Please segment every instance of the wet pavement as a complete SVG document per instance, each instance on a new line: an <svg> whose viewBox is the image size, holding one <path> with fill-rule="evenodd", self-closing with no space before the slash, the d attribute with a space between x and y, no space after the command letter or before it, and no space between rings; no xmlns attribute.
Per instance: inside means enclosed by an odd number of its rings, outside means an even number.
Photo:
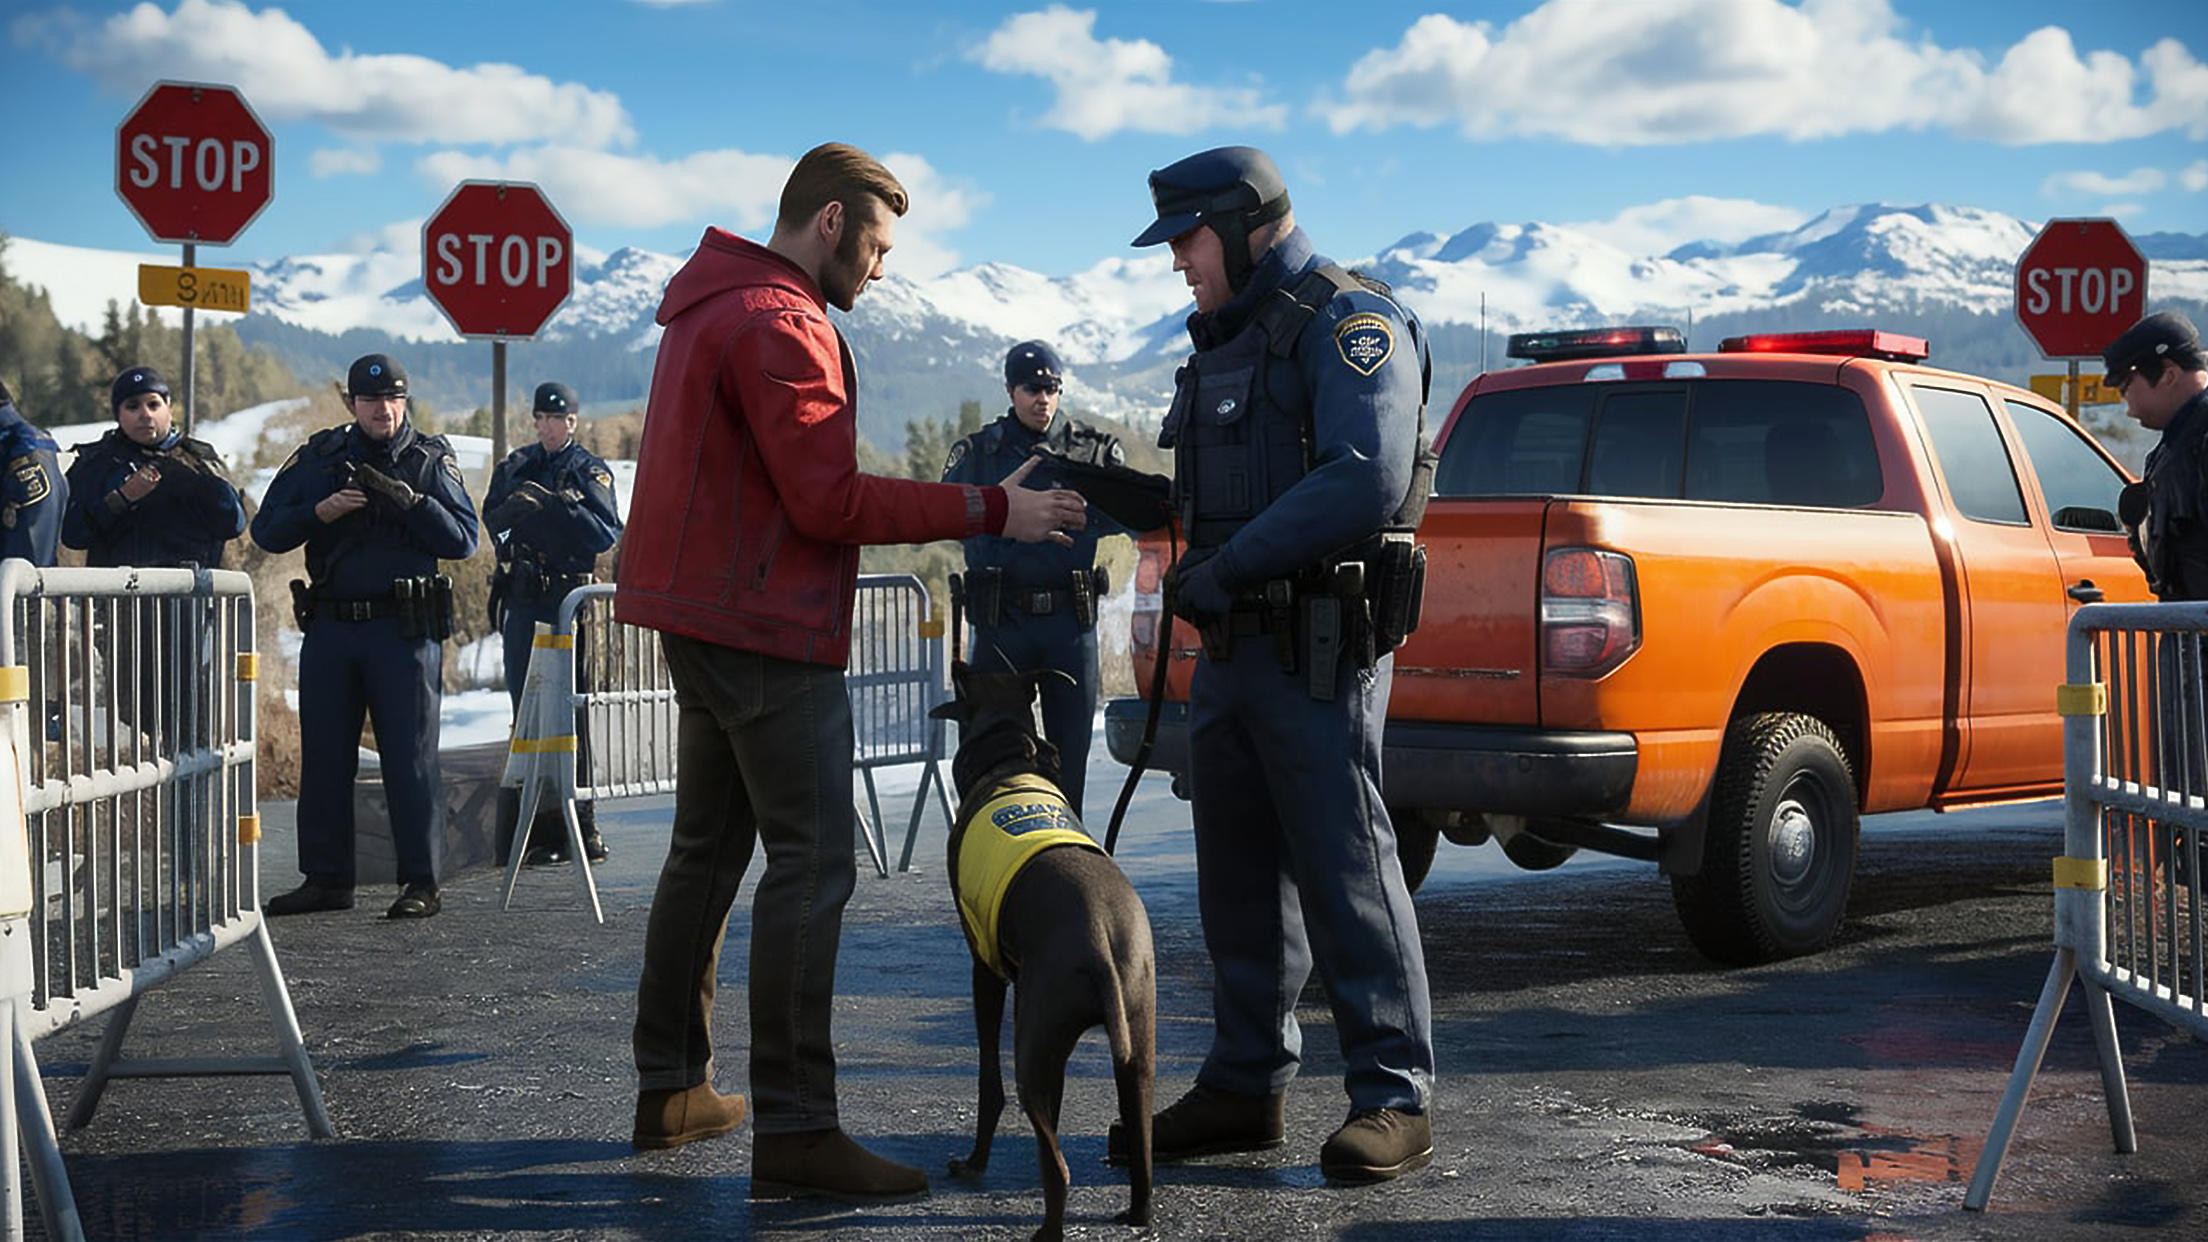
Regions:
<svg viewBox="0 0 2208 1242"><path fill-rule="evenodd" d="M2050 961L2048 859L2060 845L2057 808L2046 805L1871 821L1847 932L1815 959L1747 970L1714 969L1685 946L1662 881L1644 864L1582 859L1540 876L1514 872L1495 849L1445 846L1418 906L1430 963L1440 1070L1434 1168L1390 1186L1329 1188L1316 1173L1316 1147L1344 1111L1332 1030L1316 983L1304 1001L1307 1065L1289 1100L1290 1143L1281 1152L1161 1168L1152 1229L1114 1225L1127 1197L1124 1174L1103 1164L1104 1128L1116 1108L1101 1034L1085 1039L1070 1068L1063 1130L1074 1181L1068 1231L1088 1239L1333 1238L1395 1242L1777 1239L1781 1242L2208 1237L2208 1047L2122 1004L2117 1009L2141 1151L2113 1155L2090 1035L2075 1000L2061 1023L1988 1213L1963 1213L1959 1202ZM986 1177L969 1184L943 1174L970 1143L975 1089L966 955L942 875L942 819L928 811L913 871L880 879L865 864L845 925L837 1025L845 1126L884 1153L931 1171L930 1199L881 1207L748 1202L750 1132L642 1156L627 1143L634 1094L627 1043L644 919L669 827L665 798L602 806L612 858L599 872L607 924L594 926L566 869L525 872L512 912L498 910L498 875L474 872L447 884L443 915L419 924L381 919L392 892L364 889L359 910L276 921L275 941L340 1139L311 1142L285 1078L121 1081L63 1147L88 1235L95 1239L353 1239L1026 1238L1042 1210L1033 1140L1009 1109ZM1208 968L1197 927L1186 808L1146 779L1120 855L1150 910L1159 954L1161 1103L1185 1089L1208 1041ZM134 1056L263 1051L267 1032L245 951L230 950L146 999L130 1034ZM728 936L717 1024L723 1090L742 1090L749 883ZM64 1114L98 1034L96 1021L38 1043L56 1115ZM265 806L264 891L292 883L291 806ZM1091 796L1107 804L1124 772L1098 764ZM901 842L904 799L884 806Z"/></svg>

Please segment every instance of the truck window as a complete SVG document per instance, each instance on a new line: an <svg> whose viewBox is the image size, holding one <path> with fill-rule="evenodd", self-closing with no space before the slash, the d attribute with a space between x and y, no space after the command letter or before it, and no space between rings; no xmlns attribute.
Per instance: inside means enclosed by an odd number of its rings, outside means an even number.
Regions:
<svg viewBox="0 0 2208 1242"><path fill-rule="evenodd" d="M1590 385L1572 385L1507 390L1479 396L1466 408L1445 445L1436 471L1435 492L1445 496L1478 496L1566 494L1578 491L1595 394Z"/></svg>
<svg viewBox="0 0 2208 1242"><path fill-rule="evenodd" d="M1591 450L1584 492L1589 495L1623 497L1674 498L1680 497L1687 395L1685 388L1608 390L1601 405Z"/></svg>
<svg viewBox="0 0 2208 1242"><path fill-rule="evenodd" d="M2111 532L2122 530L2117 518L2119 494L2125 481L2117 469L2088 443L2080 431L2047 411L2020 401L2004 403L2040 484L2054 527L2065 530Z"/></svg>
<svg viewBox="0 0 2208 1242"><path fill-rule="evenodd" d="M1934 453L1957 511L1972 520L2011 525L2028 525L2020 485L1989 405L1979 394L1913 384L1911 392L1933 445Z"/></svg>
<svg viewBox="0 0 2208 1242"><path fill-rule="evenodd" d="M1685 493L1687 499L1825 507L1853 507L1876 503L1884 494L1883 479L1865 408L1856 392L1838 386L1787 381L1707 381L1694 386Z"/></svg>

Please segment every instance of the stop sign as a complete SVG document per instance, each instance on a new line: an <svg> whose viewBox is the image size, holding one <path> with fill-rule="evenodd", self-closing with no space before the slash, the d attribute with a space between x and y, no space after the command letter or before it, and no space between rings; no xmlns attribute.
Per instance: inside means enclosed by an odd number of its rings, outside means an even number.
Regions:
<svg viewBox="0 0 2208 1242"><path fill-rule="evenodd" d="M227 245L266 207L272 196L273 143L269 132L234 87L166 80L155 85L117 127L116 190L156 242Z"/></svg>
<svg viewBox="0 0 2208 1242"><path fill-rule="evenodd" d="M536 185L516 182L463 181L425 224L423 234L424 282L427 292L461 335L476 337L532 337L572 292L572 231Z"/></svg>
<svg viewBox="0 0 2208 1242"><path fill-rule="evenodd" d="M2017 259L2015 281L2015 312L2019 322L2048 358L2092 358L2145 313L2147 264L2118 223L2105 217L2049 220Z"/></svg>

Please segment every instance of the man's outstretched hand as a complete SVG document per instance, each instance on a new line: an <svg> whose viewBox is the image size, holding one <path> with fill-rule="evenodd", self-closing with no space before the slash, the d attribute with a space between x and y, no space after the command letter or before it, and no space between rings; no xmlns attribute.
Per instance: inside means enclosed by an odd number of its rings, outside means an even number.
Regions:
<svg viewBox="0 0 2208 1242"><path fill-rule="evenodd" d="M1021 483L1033 470L1040 459L1031 456L1000 482L1007 495L1007 513L1003 536L1022 542L1050 541L1070 547L1074 540L1068 532L1083 529L1087 523L1086 504L1076 492L1063 489L1037 490L1024 488Z"/></svg>

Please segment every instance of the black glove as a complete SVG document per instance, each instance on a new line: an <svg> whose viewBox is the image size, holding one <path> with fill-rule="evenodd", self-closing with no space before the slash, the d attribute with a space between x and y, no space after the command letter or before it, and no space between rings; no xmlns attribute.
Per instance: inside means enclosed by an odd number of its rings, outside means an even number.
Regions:
<svg viewBox="0 0 2208 1242"><path fill-rule="evenodd" d="M2150 509L2151 486L2144 482L2135 482L2126 485L2120 490L2118 512L2121 523L2127 527L2136 527L2146 520Z"/></svg>
<svg viewBox="0 0 2208 1242"><path fill-rule="evenodd" d="M1168 573L1167 586L1174 614L1193 624L1201 626L1232 611L1233 597L1218 581L1213 549L1187 551Z"/></svg>
<svg viewBox="0 0 2208 1242"><path fill-rule="evenodd" d="M372 466L362 463L355 466L353 482L373 499L377 499L402 512L412 508L420 499L420 494L409 485L384 473Z"/></svg>

